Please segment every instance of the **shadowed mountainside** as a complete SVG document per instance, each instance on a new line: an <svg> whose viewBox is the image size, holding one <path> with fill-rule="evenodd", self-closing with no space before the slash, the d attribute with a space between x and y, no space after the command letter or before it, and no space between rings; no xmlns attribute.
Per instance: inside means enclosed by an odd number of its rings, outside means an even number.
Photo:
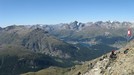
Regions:
<svg viewBox="0 0 134 75"><path fill-rule="evenodd" d="M114 59L109 58L110 54L110 53L107 54L93 60L84 62L82 65L77 65L73 67L69 68L62 68L62 69L58 67L50 67L46 69L41 70L37 72L29 72L25 74L21 74L24 75L28 75L26 74L33 75L43 75L45 74L50 75L54 74L55 75L125 75L123 74L128 75L133 75L134 73L134 59L133 61L134 57L134 44L132 40L128 45L127 43L127 46L120 49L121 50L116 51L117 57L118 58ZM125 53L124 52L127 48L128 50L129 48L128 53L123 54Z"/></svg>

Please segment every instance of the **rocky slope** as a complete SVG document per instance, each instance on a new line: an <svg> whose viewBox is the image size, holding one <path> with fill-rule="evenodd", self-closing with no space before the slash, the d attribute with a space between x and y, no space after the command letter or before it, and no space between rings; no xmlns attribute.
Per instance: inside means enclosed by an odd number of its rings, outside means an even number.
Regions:
<svg viewBox="0 0 134 75"><path fill-rule="evenodd" d="M130 45L126 47L127 48L129 48L129 50L127 54L124 54L124 52L125 48L121 48L123 49L121 49L118 51L117 52L117 59L113 60L113 61L109 59L111 58L104 58L103 60L99 61L97 61L97 62L91 70L89 70L85 73L82 75L134 75L134 45L133 40Z"/></svg>

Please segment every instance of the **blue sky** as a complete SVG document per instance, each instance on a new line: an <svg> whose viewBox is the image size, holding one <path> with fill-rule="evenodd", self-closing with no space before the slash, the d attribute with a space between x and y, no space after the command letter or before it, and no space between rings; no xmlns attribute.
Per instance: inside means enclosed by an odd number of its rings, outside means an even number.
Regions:
<svg viewBox="0 0 134 75"><path fill-rule="evenodd" d="M102 20L103 21L112 20L112 21L116 20L121 21L134 21L134 0L0 0L0 26L3 27L14 24L36 24L53 24L64 23L68 23L73 21L76 20L81 22L98 21Z"/></svg>

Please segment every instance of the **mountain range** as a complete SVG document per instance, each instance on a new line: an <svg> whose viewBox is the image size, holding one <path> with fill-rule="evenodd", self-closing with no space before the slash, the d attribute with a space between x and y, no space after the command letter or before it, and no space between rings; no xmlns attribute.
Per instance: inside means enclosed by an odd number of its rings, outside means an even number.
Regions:
<svg viewBox="0 0 134 75"><path fill-rule="evenodd" d="M12 75L10 74L17 75L23 73L25 73L31 71L36 71L53 66L62 67L60 68L70 67L74 65L81 64L86 61L89 60L87 61L94 59L103 55L113 50L117 50L125 46L127 42L132 40L133 39L133 35L130 37L127 36L127 31L129 27L133 32L134 24L134 23L128 22L120 22L116 21L110 22L112 21L101 22L103 21L93 22L83 23L76 21L69 23L64 23L53 25L45 25L41 24L33 25L13 25L2 28L0 26L0 65L1 63L0 70L0 74ZM17 66L21 66L22 67L17 67Z"/></svg>

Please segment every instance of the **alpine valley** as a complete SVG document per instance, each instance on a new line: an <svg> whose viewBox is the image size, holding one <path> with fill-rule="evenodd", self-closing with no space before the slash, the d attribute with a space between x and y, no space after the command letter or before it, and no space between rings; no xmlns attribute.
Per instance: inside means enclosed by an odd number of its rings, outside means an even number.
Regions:
<svg viewBox="0 0 134 75"><path fill-rule="evenodd" d="M27 75L31 74L32 75L64 75L66 71L69 71L72 67L76 65L80 65L88 61L95 59L112 51L113 50L117 50L121 48L126 46L127 42L129 42L128 37L130 41L134 38L133 35L130 37L127 36L127 33L128 29L134 30L134 23L130 22L126 22L112 21L114 22L109 21L103 22L104 21L93 22L83 23L76 21L73 22L69 23L64 23L52 25L41 24L31 25L13 25L2 28L0 26L0 75L15 75L28 73ZM36 74L37 70L38 71L40 70L44 71L43 74ZM69 75L73 75L70 71Z"/></svg>

